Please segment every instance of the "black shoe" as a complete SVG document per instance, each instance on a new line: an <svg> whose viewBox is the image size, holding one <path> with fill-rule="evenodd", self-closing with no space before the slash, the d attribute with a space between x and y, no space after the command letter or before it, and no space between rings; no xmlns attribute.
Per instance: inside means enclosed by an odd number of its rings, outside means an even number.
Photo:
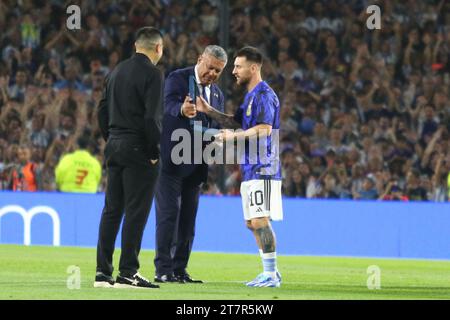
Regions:
<svg viewBox="0 0 450 320"><path fill-rule="evenodd" d="M126 276L118 275L116 279L116 282L114 286L116 288L159 288L159 286L152 283L138 273L134 274L136 275L130 276Z"/></svg>
<svg viewBox="0 0 450 320"><path fill-rule="evenodd" d="M184 281L180 281L178 278L171 274L164 274L160 275L156 275L154 279L155 282L162 283L171 283L180 282L184 283Z"/></svg>
<svg viewBox="0 0 450 320"><path fill-rule="evenodd" d="M175 277L180 281L182 281L186 283L203 283L203 281L201 280L191 278L191 277L188 273L185 273L181 274L175 274Z"/></svg>
<svg viewBox="0 0 450 320"><path fill-rule="evenodd" d="M109 276L101 272L97 272L96 275L94 285L95 288L113 288L115 283L115 282L112 276Z"/></svg>

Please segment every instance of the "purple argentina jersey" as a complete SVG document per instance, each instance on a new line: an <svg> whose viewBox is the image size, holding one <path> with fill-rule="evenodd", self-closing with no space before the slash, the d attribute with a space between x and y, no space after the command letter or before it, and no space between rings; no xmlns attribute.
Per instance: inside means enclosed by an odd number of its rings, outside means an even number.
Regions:
<svg viewBox="0 0 450 320"><path fill-rule="evenodd" d="M243 181L259 179L266 179L281 180L281 165L279 157L279 137L280 115L280 105L278 97L271 87L265 81L261 81L251 92L247 93L242 104L234 115L234 119L242 125L242 129L246 130L259 124L267 124L272 126L272 133L268 138L254 139L246 142L245 152L242 152L240 161Z"/></svg>

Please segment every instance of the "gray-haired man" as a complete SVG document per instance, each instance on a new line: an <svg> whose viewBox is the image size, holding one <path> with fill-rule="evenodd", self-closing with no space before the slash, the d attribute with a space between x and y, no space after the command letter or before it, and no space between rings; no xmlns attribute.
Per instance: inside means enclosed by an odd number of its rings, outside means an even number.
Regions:
<svg viewBox="0 0 450 320"><path fill-rule="evenodd" d="M162 168L156 190L156 229L155 282L202 282L198 280L193 280L188 274L186 270L195 234L195 223L201 186L207 180L208 172L208 166L203 160L203 148L195 149L191 153L190 161L178 164L171 157L173 147L180 141L172 141L171 137L174 130L183 129L190 131L191 145L194 146L194 121L201 121L203 128L219 127L205 114L197 111L193 100L189 97L190 85L203 97L215 108L220 111L224 112L224 101L222 92L215 83L219 78L227 62L227 55L223 48L212 45L207 46L199 58L196 65L187 68L176 70L169 74L165 82L164 95L164 112L161 145ZM195 165L194 160L195 153L201 153L202 162Z"/></svg>

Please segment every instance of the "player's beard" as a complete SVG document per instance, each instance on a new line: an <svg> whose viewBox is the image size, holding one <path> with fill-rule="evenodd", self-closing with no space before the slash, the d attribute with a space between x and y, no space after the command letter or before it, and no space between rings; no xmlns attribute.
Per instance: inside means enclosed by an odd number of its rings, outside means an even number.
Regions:
<svg viewBox="0 0 450 320"><path fill-rule="evenodd" d="M241 86L247 86L250 81L250 77L238 77L240 78L235 80L237 80L237 84Z"/></svg>

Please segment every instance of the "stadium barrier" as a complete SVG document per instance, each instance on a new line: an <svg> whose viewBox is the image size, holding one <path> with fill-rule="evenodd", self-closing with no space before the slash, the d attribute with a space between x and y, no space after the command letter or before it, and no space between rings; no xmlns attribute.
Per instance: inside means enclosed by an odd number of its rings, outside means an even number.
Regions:
<svg viewBox="0 0 450 320"><path fill-rule="evenodd" d="M273 223L277 236L279 254L294 255L312 255L442 259L450 259L450 203L350 201L346 200L312 200L283 198L284 221ZM99 222L104 200L104 194L88 195L84 194L0 192L0 243L7 244L73 246L96 247ZM195 240L193 250L215 252L257 253L254 240L244 224L240 197L226 197L202 196L198 214ZM155 217L154 205L143 238L143 249L154 249L155 237ZM120 247L120 231L116 244Z"/></svg>

